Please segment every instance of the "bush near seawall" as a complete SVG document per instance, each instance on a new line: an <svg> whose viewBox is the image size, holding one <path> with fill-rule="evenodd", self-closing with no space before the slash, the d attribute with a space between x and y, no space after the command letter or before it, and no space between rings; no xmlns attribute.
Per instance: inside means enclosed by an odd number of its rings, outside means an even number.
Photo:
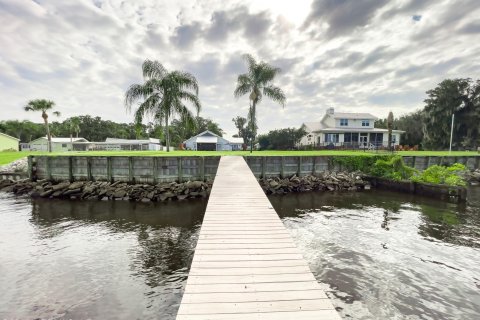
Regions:
<svg viewBox="0 0 480 320"><path fill-rule="evenodd" d="M334 165L338 165L345 169L352 171L361 171L372 176L389 179L394 181L409 180L415 182L438 184L453 186L465 186L466 182L464 176L468 169L462 164L456 163L448 167L436 165L430 167L423 171L418 170L408 166L404 162L401 156L395 155L379 155L377 156L336 157L332 157L332 161Z"/></svg>

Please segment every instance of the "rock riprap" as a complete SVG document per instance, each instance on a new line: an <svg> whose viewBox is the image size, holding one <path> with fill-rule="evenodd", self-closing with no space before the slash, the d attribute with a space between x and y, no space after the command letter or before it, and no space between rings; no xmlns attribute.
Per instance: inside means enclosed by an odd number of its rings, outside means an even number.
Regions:
<svg viewBox="0 0 480 320"><path fill-rule="evenodd" d="M173 182L161 183L155 185L143 184L129 184L119 181L112 183L106 182L76 181L71 183L67 181L54 182L45 180L39 180L35 182L27 180L16 181L8 180L2 180L0 183L0 190L7 192L12 192L17 195L29 195L32 197L51 198L70 199L126 200L137 201L156 201L181 200L189 198L206 197L209 195L212 186L212 182L191 181L180 183Z"/></svg>
<svg viewBox="0 0 480 320"><path fill-rule="evenodd" d="M322 191L351 190L351 191L361 189L370 188L370 183L364 179L364 175L359 172L330 172L326 171L315 176L311 175L298 177L299 176L294 176L287 178L283 178L273 177L260 180L260 184L267 194L283 194L293 192Z"/></svg>

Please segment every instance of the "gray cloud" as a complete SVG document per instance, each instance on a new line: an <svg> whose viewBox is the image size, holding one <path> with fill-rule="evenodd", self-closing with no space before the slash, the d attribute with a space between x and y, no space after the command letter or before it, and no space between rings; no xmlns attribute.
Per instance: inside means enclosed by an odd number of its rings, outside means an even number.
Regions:
<svg viewBox="0 0 480 320"><path fill-rule="evenodd" d="M194 43L202 33L201 26L199 22L195 22L191 24L182 25L176 28L175 29L174 34L170 37L170 41L176 46L181 49L188 49L192 47Z"/></svg>
<svg viewBox="0 0 480 320"><path fill-rule="evenodd" d="M362 27L368 24L378 9L384 6L389 1L385 0L366 0L362 1L354 0L315 0L312 5L311 12L303 24L303 29L313 25L327 22L329 26L326 35L329 37L340 36L352 31L358 27Z"/></svg>
<svg viewBox="0 0 480 320"><path fill-rule="evenodd" d="M238 74L247 72L242 53L249 53L284 70L275 82L287 93L288 105L283 109L265 99L260 106L259 120L260 132L280 127L292 127L321 116L328 105L344 111L371 112L380 117L385 116L391 108L398 114L420 107L425 92L447 77L478 77L480 70L480 45L473 37L479 30L477 18L480 11L476 0L462 0L461 5L448 0L428 1L394 0L390 1L316 0L311 8L304 2L295 3L294 8L304 10L306 19L302 29L301 17L291 20L291 10L258 2L252 8L246 0L231 2L213 1L206 4L202 2L140 0L136 2L95 1L61 2L0 1L0 71L0 111L0 119L17 118L38 121L34 115L26 114L21 108L29 99L44 98L55 100L64 117L87 113L115 121L130 122L133 116L124 112L123 96L128 85L142 81L141 64L146 58L158 60L170 70L183 70L193 73L200 83L200 97L203 105L202 116L210 117L230 134L234 129L230 119L237 115L245 116L248 108L248 96L234 100L233 92ZM421 21L412 21L413 15L422 15Z"/></svg>

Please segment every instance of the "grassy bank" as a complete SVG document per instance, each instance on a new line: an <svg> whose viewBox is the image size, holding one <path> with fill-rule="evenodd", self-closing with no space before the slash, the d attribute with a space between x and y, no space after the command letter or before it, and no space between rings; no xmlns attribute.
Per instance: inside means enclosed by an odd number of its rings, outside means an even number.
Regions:
<svg viewBox="0 0 480 320"><path fill-rule="evenodd" d="M390 154L386 152L358 151L328 150L319 150L315 151L255 151L251 153L248 151L175 151L170 152L142 151L100 151L78 152L56 152L52 153L38 152L0 152L0 165L4 165L21 158L31 155L41 155L64 156L72 155L93 156L183 156L222 156L226 155L233 156L333 156L368 156L382 154ZM450 153L447 151L400 151L394 154L405 156L479 156L480 154L476 152L462 151L455 151Z"/></svg>

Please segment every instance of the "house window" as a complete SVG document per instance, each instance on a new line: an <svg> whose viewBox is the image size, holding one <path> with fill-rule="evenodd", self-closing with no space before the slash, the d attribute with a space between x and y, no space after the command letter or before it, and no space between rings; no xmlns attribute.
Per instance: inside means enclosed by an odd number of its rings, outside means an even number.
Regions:
<svg viewBox="0 0 480 320"><path fill-rule="evenodd" d="M344 142L347 143L358 143L359 135L358 133L345 133L344 136Z"/></svg>
<svg viewBox="0 0 480 320"><path fill-rule="evenodd" d="M338 143L339 141L339 134L337 133L333 133L335 134L326 134L326 139L324 140L328 143Z"/></svg>
<svg viewBox="0 0 480 320"><path fill-rule="evenodd" d="M369 120L362 120L362 127L369 127Z"/></svg>
<svg viewBox="0 0 480 320"><path fill-rule="evenodd" d="M348 126L348 119L340 119L340 126Z"/></svg>
<svg viewBox="0 0 480 320"><path fill-rule="evenodd" d="M62 148L66 148L67 146L67 144L62 144Z"/></svg>

